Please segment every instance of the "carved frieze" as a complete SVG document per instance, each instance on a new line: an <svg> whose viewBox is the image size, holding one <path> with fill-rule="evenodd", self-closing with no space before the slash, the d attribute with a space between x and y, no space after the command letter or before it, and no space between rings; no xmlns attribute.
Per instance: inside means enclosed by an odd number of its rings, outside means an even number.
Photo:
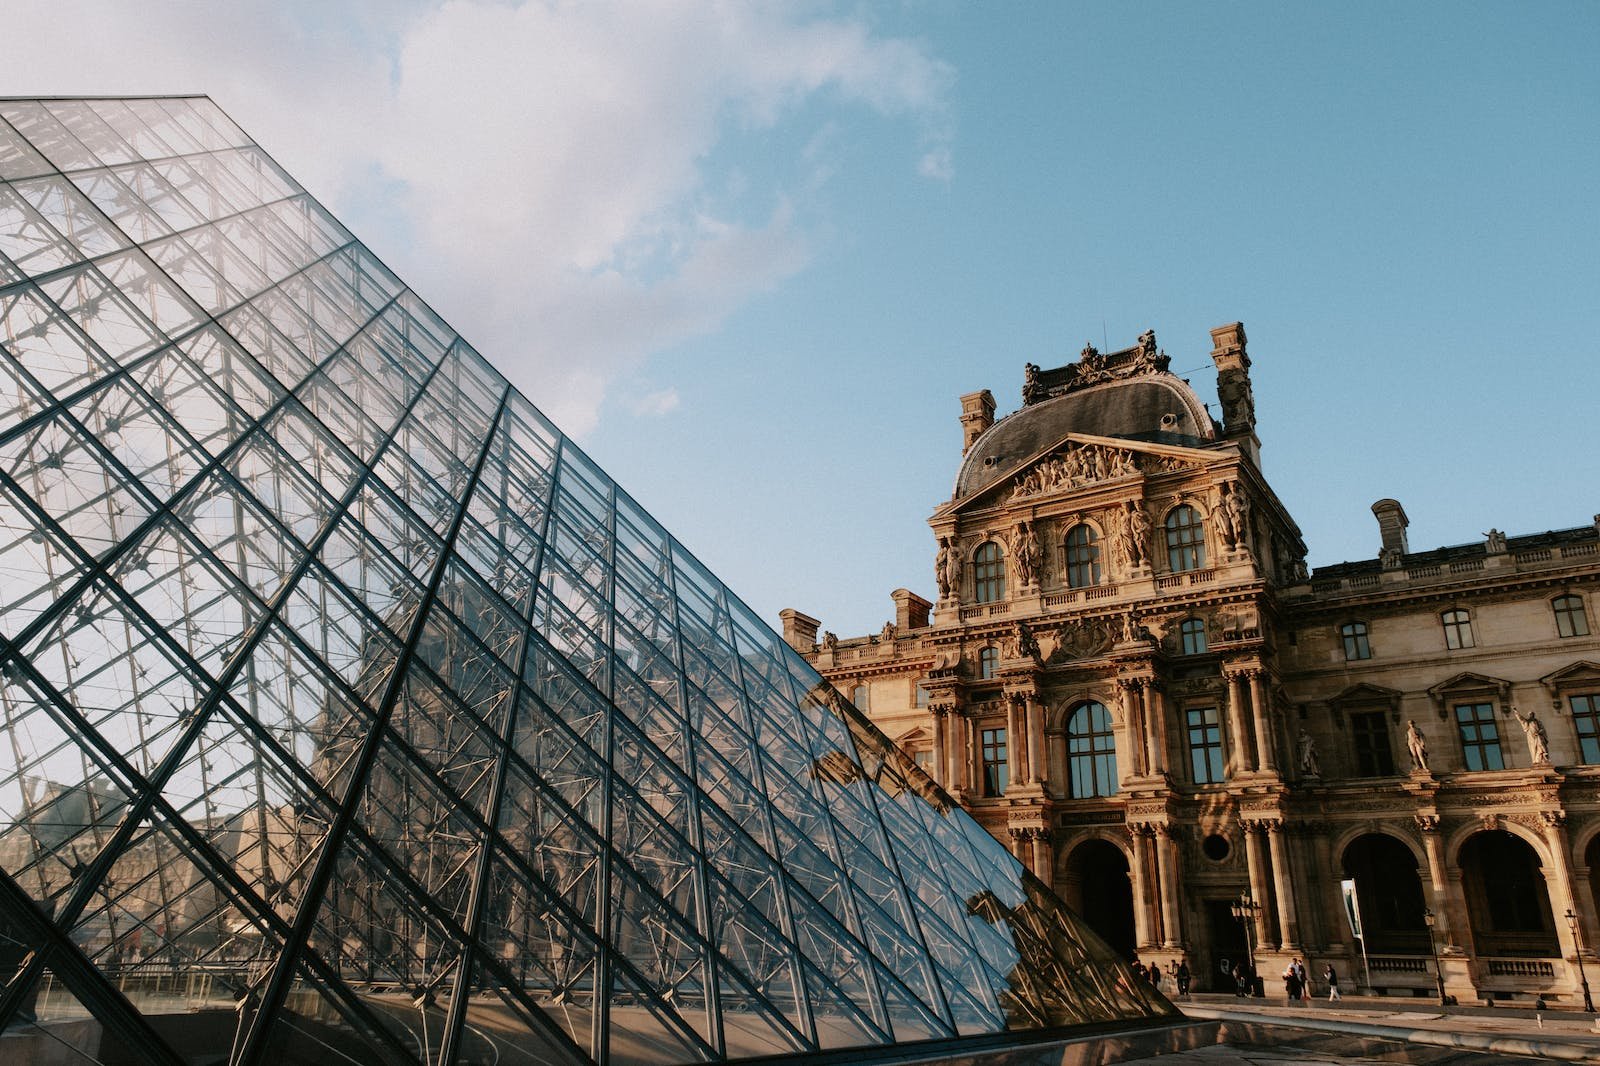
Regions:
<svg viewBox="0 0 1600 1066"><path fill-rule="evenodd" d="M1011 498L1016 500L1140 474L1157 474L1192 469L1192 465L1179 459L1101 445L1069 443L1057 451L1038 460L1015 478Z"/></svg>

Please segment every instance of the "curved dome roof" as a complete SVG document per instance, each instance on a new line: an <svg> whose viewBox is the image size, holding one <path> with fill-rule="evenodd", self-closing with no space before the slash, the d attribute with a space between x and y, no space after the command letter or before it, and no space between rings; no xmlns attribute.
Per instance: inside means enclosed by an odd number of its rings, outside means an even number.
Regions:
<svg viewBox="0 0 1600 1066"><path fill-rule="evenodd" d="M979 437L967 454L956 478L955 499L965 498L1012 474L1026 461L1072 433L1185 446L1200 446L1216 441L1218 429L1190 385L1174 375L1164 371L1099 384L1029 405L1002 419Z"/></svg>

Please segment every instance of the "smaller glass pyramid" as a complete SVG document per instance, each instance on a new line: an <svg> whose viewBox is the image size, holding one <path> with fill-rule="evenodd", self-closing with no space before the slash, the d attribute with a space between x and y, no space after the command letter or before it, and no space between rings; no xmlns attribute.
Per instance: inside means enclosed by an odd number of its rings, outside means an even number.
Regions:
<svg viewBox="0 0 1600 1066"><path fill-rule="evenodd" d="M0 100L0 1026L15 1049L46 1039L145 1063L644 1063L722 1060L1161 1016L1171 1012L1031 877L206 98Z"/></svg>

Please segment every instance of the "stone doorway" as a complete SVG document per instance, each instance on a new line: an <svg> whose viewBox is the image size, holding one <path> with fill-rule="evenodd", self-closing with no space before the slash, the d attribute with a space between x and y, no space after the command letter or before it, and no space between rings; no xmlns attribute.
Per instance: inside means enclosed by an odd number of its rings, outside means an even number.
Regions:
<svg viewBox="0 0 1600 1066"><path fill-rule="evenodd" d="M1066 902L1123 959L1135 958L1136 946L1132 889L1127 858L1119 847L1108 841L1096 839L1079 843L1067 856L1055 887Z"/></svg>

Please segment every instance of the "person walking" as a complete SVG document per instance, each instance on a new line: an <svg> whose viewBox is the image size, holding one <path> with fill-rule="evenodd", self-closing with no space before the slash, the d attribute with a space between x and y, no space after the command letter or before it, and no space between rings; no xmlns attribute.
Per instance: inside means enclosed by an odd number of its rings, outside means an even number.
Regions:
<svg viewBox="0 0 1600 1066"><path fill-rule="evenodd" d="M1292 962L1284 970L1282 976L1285 986L1287 999L1291 1005L1300 1000L1302 987L1296 970Z"/></svg>
<svg viewBox="0 0 1600 1066"><path fill-rule="evenodd" d="M1337 972L1332 964L1326 964L1322 975L1329 988L1329 1002L1337 1001L1342 998L1340 991Z"/></svg>
<svg viewBox="0 0 1600 1066"><path fill-rule="evenodd" d="M1191 974L1186 960L1182 960L1177 964L1173 975L1180 998L1188 999L1191 980Z"/></svg>

